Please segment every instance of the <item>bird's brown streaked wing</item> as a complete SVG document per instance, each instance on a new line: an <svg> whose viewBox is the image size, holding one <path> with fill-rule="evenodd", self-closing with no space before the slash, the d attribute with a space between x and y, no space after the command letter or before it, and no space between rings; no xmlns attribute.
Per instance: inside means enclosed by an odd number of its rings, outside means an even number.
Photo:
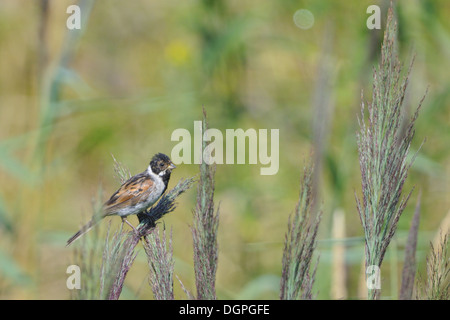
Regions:
<svg viewBox="0 0 450 320"><path fill-rule="evenodd" d="M149 193L151 193L154 183L148 175L143 174L139 174L131 178L120 187L111 197L104 205L104 214L105 216L113 214L118 210L126 206L132 206L139 202L142 197L147 197Z"/></svg>

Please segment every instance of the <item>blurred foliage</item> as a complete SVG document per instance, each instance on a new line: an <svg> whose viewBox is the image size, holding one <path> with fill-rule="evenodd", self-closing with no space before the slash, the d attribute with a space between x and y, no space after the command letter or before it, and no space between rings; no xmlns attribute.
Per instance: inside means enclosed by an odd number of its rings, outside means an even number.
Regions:
<svg viewBox="0 0 450 320"><path fill-rule="evenodd" d="M326 125L322 133L321 174L318 186L323 212L317 252L321 256L316 276L317 298L330 299L332 248L337 241L331 237L332 213L339 208L345 212L345 234L347 299L359 298L364 247L354 196L361 186L355 135L362 88L370 96L372 67L377 63L382 31L366 29L367 7L378 1L263 1L210 0L166 1L138 0L133 2L80 0L83 27L79 32L66 29L67 6L76 1L35 0L2 0L0 9L0 298L64 299L71 296L65 284L73 251L64 247L65 241L91 214L91 201L101 187L104 199L117 189L111 153L134 174L143 170L154 153L161 152L169 154L176 143L170 140L173 130L184 127L193 133L193 122L202 118L202 105L208 111L209 126L223 131L228 128L280 129L280 170L275 176L260 176L259 165L217 165L215 202L220 203L221 213L218 241L219 251L216 288L218 298L278 298L283 243L288 217L297 202L302 164L317 141L313 132L322 119L316 109L325 106ZM423 271L429 242L434 236L450 207L449 189L450 157L450 77L450 3L445 0L395 1L399 24L400 60L407 65L415 52L416 57L405 105L413 110L429 85L430 89L416 124L415 149L426 139L404 187L422 189L422 217L419 231L417 265ZM164 223L172 227L175 273L190 291L194 288L193 258L190 228L196 192L188 192L180 201L177 211L164 217ZM398 226L398 231L386 256L382 277L383 295L397 297L394 282L399 282L405 243L418 192L414 192ZM145 255L140 251L126 279L124 292L133 298L152 298ZM308 30L299 29L293 22L293 13L302 8L314 13L314 25ZM198 174L198 165L178 165L171 181ZM389 2L381 0L383 26ZM176 281L175 299L185 295ZM121 219L111 219L113 229L119 225ZM317 97L328 97L325 105Z"/></svg>

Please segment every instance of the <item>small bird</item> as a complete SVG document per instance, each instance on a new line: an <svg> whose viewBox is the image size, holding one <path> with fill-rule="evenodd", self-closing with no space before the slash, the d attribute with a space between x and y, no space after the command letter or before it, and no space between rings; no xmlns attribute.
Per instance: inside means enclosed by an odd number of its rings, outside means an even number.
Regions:
<svg viewBox="0 0 450 320"><path fill-rule="evenodd" d="M123 222L125 222L129 225L136 231L132 224L126 219L127 216L140 213L152 206L161 196L166 191L172 170L176 168L168 156L161 153L154 155L147 169L143 172L136 175L125 181L117 191L111 196L109 200L105 202L100 213L96 215L84 226L68 240L66 246L68 246L87 232L98 222L105 217L110 216L117 215L121 217Z"/></svg>

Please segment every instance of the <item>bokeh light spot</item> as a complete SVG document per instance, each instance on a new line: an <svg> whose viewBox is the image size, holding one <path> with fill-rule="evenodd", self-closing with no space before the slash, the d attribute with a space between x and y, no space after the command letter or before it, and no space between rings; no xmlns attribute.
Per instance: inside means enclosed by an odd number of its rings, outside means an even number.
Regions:
<svg viewBox="0 0 450 320"><path fill-rule="evenodd" d="M314 24L314 16L311 11L304 9L300 9L295 12L293 18L294 22L296 26L302 29L310 29Z"/></svg>

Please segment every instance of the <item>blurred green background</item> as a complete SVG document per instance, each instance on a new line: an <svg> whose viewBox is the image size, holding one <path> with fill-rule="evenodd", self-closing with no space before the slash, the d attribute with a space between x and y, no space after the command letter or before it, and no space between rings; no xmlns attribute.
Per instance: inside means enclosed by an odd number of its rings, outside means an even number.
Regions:
<svg viewBox="0 0 450 320"><path fill-rule="evenodd" d="M101 188L103 202L119 186L114 176L112 154L135 174L145 169L152 155L158 152L169 154L176 143L170 140L173 130L184 127L193 133L193 122L202 118L202 106L206 107L210 127L224 131L228 128L280 129L280 169L275 176L260 176L260 165L217 165L215 202L220 203L219 262L216 288L219 299L278 299L283 244L288 218L295 208L303 165L314 147L319 165L319 196L323 214L317 251L320 257L315 286L319 299L357 299L363 297L364 287L362 266L364 249L361 227L355 204L355 193L360 193L360 177L355 135L362 91L370 101L372 67L377 64L383 31L366 28L367 6L374 4L380 5L383 28L389 1L239 1L189 0L185 1L115 0L89 1L1 0L0 5L0 299L67 299L71 295L66 286L66 269L73 257L73 248L64 248L65 242L92 213L92 203ZM450 130L450 2L445 0L394 1L399 27L399 56L407 67L416 54L405 105L406 116L415 108L428 87L429 91L418 120L414 150L427 138L407 178L406 191L416 188L400 221L398 231L386 255L382 270L382 298L397 298L405 243L419 188L422 192L422 213L417 254L419 271L423 273L429 245L449 216ZM164 218L165 228L173 228L175 271L186 287L195 292L190 226L196 193L195 187L181 197L177 210ZM142 249L127 278L122 299L152 299L145 254ZM77 4L81 7L82 27L79 32L66 29L67 6ZM314 16L314 25L308 29L300 29L294 22L294 12L307 8ZM185 164L175 169L169 188L181 178L198 174L198 166ZM176 298L185 298L177 281L175 291ZM340 224L334 219L341 211L346 221ZM121 220L112 217L113 229ZM105 232L107 221L98 230Z"/></svg>

